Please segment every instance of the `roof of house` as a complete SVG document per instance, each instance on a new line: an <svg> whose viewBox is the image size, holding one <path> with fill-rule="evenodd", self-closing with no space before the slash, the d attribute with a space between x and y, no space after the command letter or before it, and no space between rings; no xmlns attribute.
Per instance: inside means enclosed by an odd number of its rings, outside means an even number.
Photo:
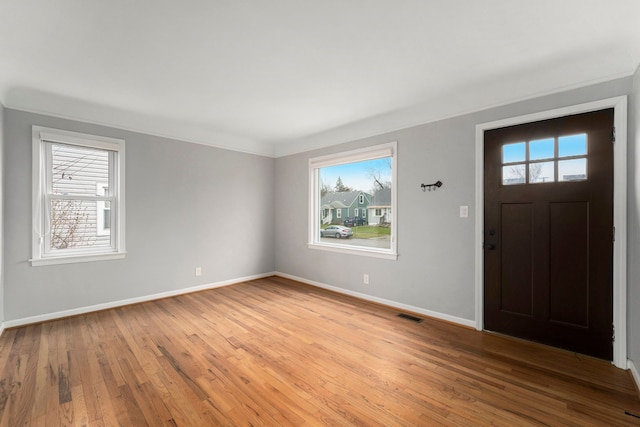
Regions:
<svg viewBox="0 0 640 427"><path fill-rule="evenodd" d="M370 208L379 207L386 207L391 206L391 189L387 188L379 190L375 193L371 202L368 207Z"/></svg>
<svg viewBox="0 0 640 427"><path fill-rule="evenodd" d="M348 192L330 192L325 195L321 200L321 205L323 206L330 205L335 208L342 208L351 206L355 202L357 198L360 194L368 194L361 191L350 191Z"/></svg>

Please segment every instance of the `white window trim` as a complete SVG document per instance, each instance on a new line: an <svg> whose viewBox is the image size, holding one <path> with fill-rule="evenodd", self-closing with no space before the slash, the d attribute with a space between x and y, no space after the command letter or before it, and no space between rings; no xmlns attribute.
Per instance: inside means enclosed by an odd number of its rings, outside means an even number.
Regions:
<svg viewBox="0 0 640 427"><path fill-rule="evenodd" d="M397 172L398 168L397 141L388 143L309 159L309 212L308 235L308 247L314 249L349 254L396 260L398 256L397 249L397 215L395 215L396 220L391 222L391 240L389 249L360 247L350 246L338 243L326 243L320 241L319 232L320 216L319 170L323 167L387 157L393 157L391 202L395 212L397 213Z"/></svg>
<svg viewBox="0 0 640 427"><path fill-rule="evenodd" d="M32 146L33 150L32 161L32 253L31 266L38 266L119 259L124 258L126 254L125 243L125 140L85 134L37 126L32 126ZM115 219L112 224L112 239L115 239L114 245L106 250L91 250L67 251L63 254L45 254L45 231L44 195L45 169L43 165L46 161L45 142L55 142L86 147L110 150L117 153L117 161L113 162L112 168L114 189L113 194L117 195L116 201L111 203L111 210L116 212Z"/></svg>

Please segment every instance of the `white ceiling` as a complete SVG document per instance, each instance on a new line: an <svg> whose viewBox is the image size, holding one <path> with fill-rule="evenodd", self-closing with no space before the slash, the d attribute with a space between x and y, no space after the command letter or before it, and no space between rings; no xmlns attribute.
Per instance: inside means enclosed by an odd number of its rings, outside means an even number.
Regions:
<svg viewBox="0 0 640 427"><path fill-rule="evenodd" d="M0 102L10 108L22 109L271 156L280 156L401 128L496 105L633 74L640 62L640 0L625 0L135 0L0 0Z"/></svg>

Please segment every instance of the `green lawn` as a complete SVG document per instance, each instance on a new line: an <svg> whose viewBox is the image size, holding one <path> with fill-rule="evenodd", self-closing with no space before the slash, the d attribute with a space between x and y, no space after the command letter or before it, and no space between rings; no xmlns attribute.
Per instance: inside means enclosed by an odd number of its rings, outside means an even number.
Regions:
<svg viewBox="0 0 640 427"><path fill-rule="evenodd" d="M351 227L354 233L354 238L362 238L364 239L369 238L373 238L385 236L389 236L391 231L390 227L366 226L355 226Z"/></svg>
<svg viewBox="0 0 640 427"><path fill-rule="evenodd" d="M354 226L350 227L353 231L354 235L352 236L355 238L359 238L364 239L380 237L385 236L389 236L391 231L390 227L368 226ZM321 225L321 230L327 227L331 224Z"/></svg>

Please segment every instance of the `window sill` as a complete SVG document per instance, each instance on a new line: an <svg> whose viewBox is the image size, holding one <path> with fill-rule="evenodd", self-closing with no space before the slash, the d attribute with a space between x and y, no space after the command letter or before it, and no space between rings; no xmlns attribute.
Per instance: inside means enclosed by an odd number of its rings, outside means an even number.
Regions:
<svg viewBox="0 0 640 427"><path fill-rule="evenodd" d="M382 250L379 250L361 247L349 247L341 245L336 245L317 243L308 243L308 247L311 249L340 253L371 257L384 259L397 260L398 254L394 252Z"/></svg>
<svg viewBox="0 0 640 427"><path fill-rule="evenodd" d="M126 252L112 252L114 253L94 254L78 255L58 257L51 257L32 259L30 261L32 266L40 266L75 263L88 262L122 259L126 257Z"/></svg>

